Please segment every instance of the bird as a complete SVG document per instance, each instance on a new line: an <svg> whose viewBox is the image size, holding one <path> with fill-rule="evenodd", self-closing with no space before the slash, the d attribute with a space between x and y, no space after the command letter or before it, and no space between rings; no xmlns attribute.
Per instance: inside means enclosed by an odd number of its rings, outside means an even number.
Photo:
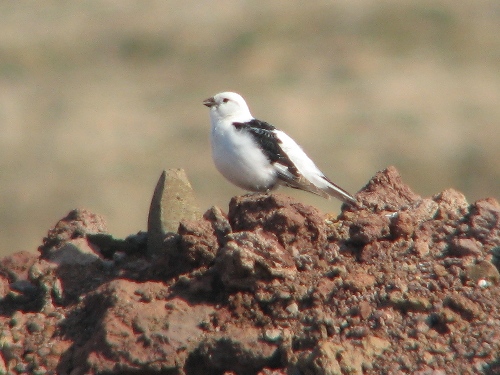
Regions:
<svg viewBox="0 0 500 375"><path fill-rule="evenodd" d="M234 92L222 92L203 101L204 105L210 108L211 132L211 144L213 161L217 169L224 177L237 186L250 192L268 192L282 185L316 194L325 198L334 197L353 206L357 201L353 196L326 177L293 139L285 133L269 123L257 119L253 117L246 102L242 96Z"/></svg>

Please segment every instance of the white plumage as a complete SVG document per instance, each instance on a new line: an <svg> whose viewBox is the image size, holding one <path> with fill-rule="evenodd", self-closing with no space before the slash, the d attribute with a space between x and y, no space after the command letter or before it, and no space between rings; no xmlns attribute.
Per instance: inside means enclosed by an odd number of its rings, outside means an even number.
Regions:
<svg viewBox="0 0 500 375"><path fill-rule="evenodd" d="M202 103L210 108L212 156L215 164L220 173L234 184L246 190L257 192L265 192L282 185L304 190L327 198L333 196L347 203L356 203L355 198L332 182L324 175L296 142L284 132L265 122L255 119L251 114L246 102L239 94L231 92L222 92L206 100Z"/></svg>

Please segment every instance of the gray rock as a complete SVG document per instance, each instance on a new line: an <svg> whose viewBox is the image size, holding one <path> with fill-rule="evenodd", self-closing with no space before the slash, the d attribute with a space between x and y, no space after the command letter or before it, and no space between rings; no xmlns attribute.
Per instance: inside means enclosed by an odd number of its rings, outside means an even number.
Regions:
<svg viewBox="0 0 500 375"><path fill-rule="evenodd" d="M85 265L101 259L98 248L94 245L90 243L84 238L78 238L67 242L59 248L53 249L49 252L46 253L46 259L58 265L64 264Z"/></svg>
<svg viewBox="0 0 500 375"><path fill-rule="evenodd" d="M176 233L181 220L194 220L201 217L201 212L195 200L195 196L192 188L183 169L168 169L162 173L155 189L151 203L148 219L148 254L151 256L160 254L164 249L163 243L167 233Z"/></svg>

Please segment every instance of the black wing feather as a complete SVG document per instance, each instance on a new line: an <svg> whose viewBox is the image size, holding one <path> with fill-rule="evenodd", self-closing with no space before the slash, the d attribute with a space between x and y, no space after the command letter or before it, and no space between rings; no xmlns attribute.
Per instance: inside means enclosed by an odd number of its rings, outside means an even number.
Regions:
<svg viewBox="0 0 500 375"><path fill-rule="evenodd" d="M266 122L255 119L248 122L233 122L233 126L238 130L247 132L251 134L257 144L261 149L271 163L278 163L287 167L290 173L291 173L295 176L299 176L298 170L293 163L282 149L280 145L281 143L275 132L276 128L272 125Z"/></svg>
<svg viewBox="0 0 500 375"><path fill-rule="evenodd" d="M266 122L255 119L248 122L233 122L233 126L238 130L248 132L253 138L258 146L259 146L270 162L276 166L278 178L286 185L290 187L307 191L328 199L328 194L317 187L305 179L299 172L294 164L281 147L281 141L277 136L274 126Z"/></svg>

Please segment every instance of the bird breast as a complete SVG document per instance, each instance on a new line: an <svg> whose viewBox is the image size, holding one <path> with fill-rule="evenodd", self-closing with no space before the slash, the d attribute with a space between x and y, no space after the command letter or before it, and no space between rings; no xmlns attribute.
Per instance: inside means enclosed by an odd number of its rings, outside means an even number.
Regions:
<svg viewBox="0 0 500 375"><path fill-rule="evenodd" d="M266 191L271 189L276 185L277 181L276 173L274 168L255 142L251 135L235 129L232 123L225 126L214 126L211 135L213 159L216 167L223 176L236 185L244 189L251 191Z"/></svg>

